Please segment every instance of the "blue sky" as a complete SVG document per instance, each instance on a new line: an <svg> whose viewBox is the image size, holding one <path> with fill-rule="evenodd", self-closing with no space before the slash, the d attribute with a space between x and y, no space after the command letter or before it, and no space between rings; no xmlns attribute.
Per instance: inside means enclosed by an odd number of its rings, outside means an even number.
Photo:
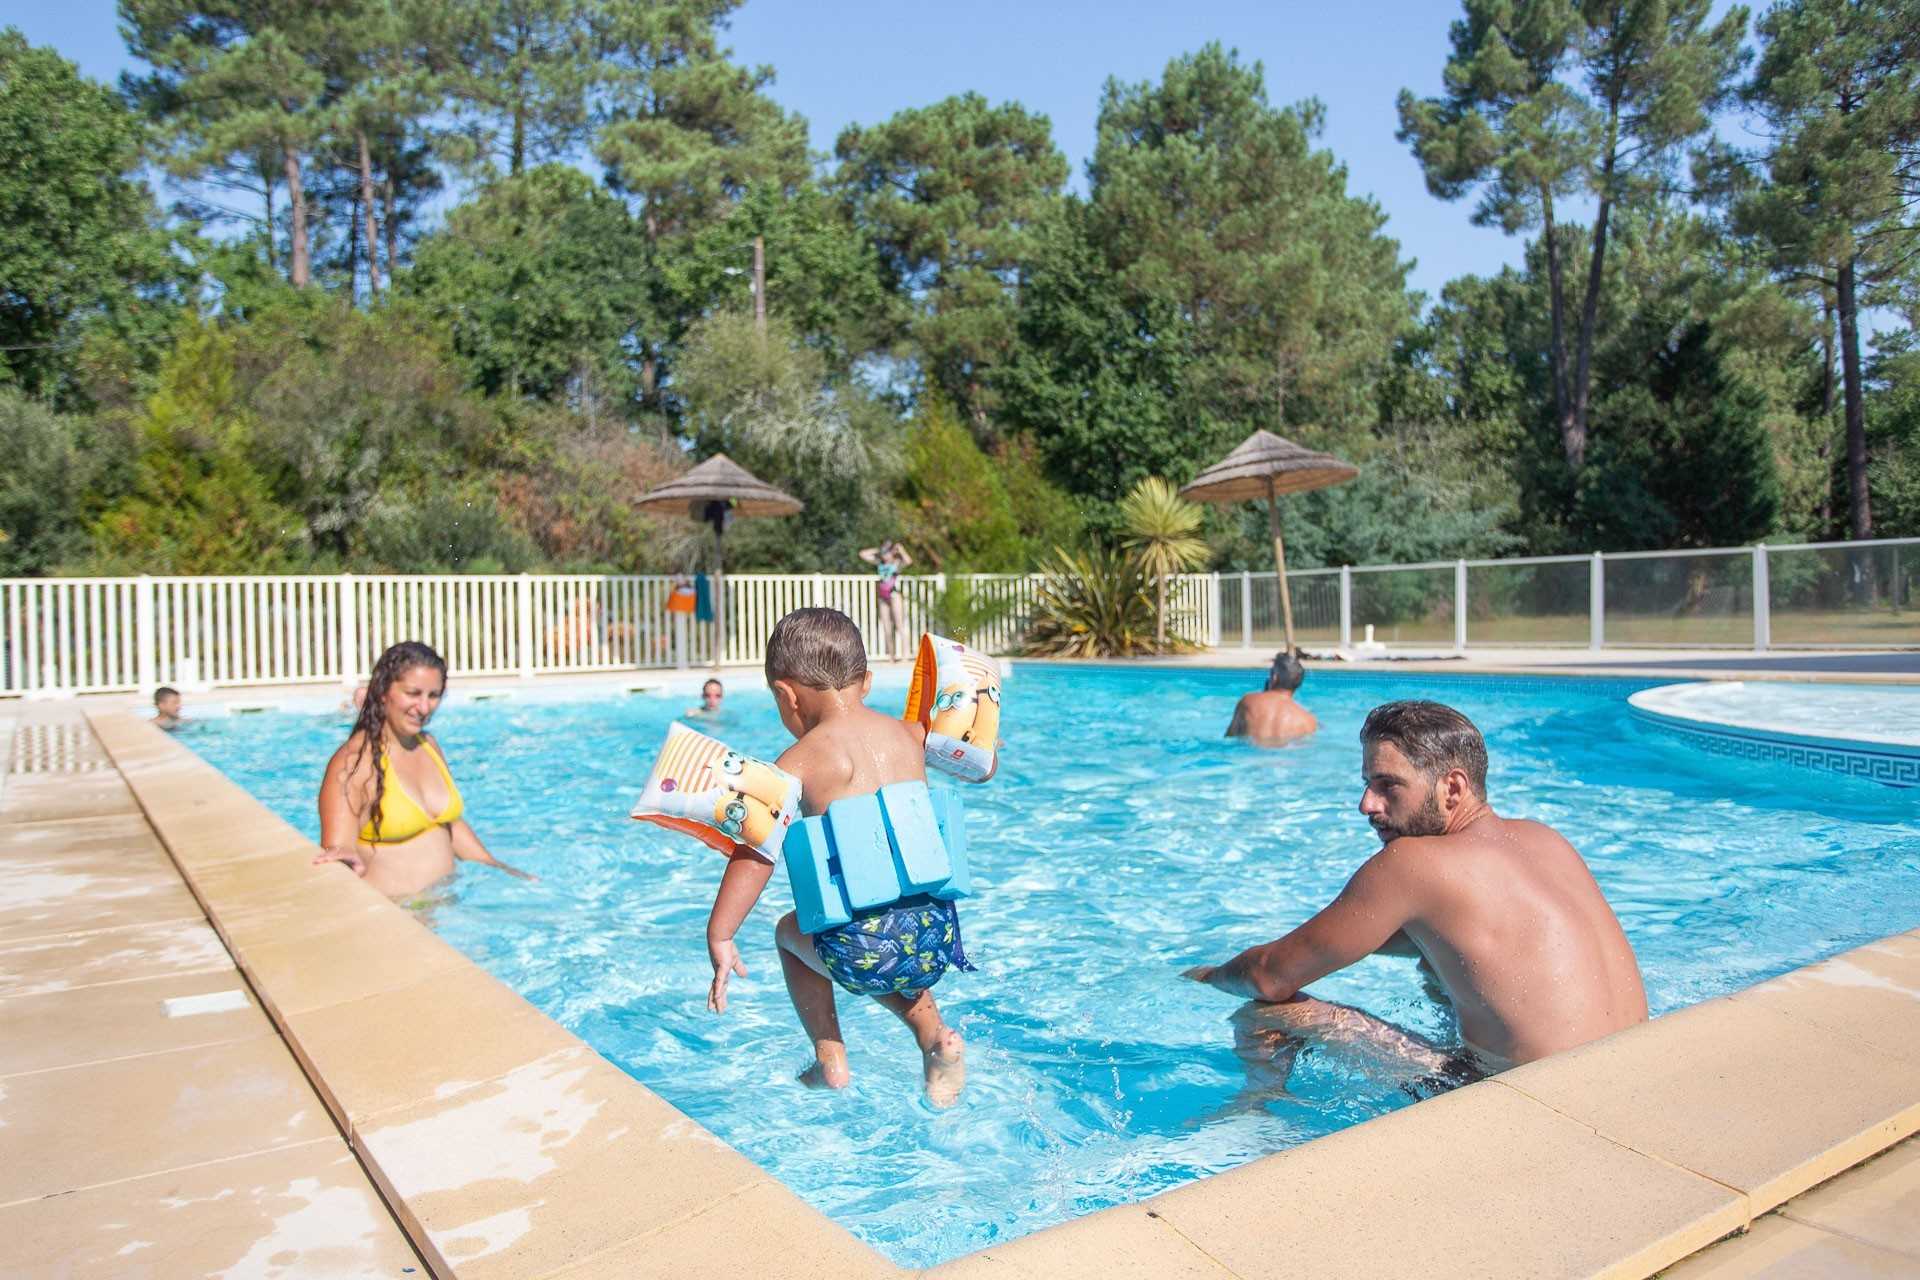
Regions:
<svg viewBox="0 0 1920 1280"><path fill-rule="evenodd" d="M1186 4L1073 0L979 0L953 6L859 0L751 0L735 14L727 39L740 62L776 68L772 98L809 119L813 148L829 152L839 130L972 89L995 101L1015 100L1046 115L1082 189L1102 86L1110 75L1128 83L1157 78L1169 59L1215 39L1264 65L1270 99L1278 105L1317 96L1328 108L1323 143L1348 167L1350 191L1372 195L1388 215L1386 231L1416 263L1410 282L1431 297L1453 276L1492 272L1520 258L1522 241L1470 223L1471 200L1450 204L1431 198L1408 150L1395 140L1395 97L1404 86L1423 96L1437 93L1448 49L1447 27L1460 8L1446 0L1378 0L1341 4L1269 0L1193 0ZM25 4L11 0L5 22L20 26L32 43L53 45L95 78L111 80L132 64L119 38L112 0Z"/></svg>

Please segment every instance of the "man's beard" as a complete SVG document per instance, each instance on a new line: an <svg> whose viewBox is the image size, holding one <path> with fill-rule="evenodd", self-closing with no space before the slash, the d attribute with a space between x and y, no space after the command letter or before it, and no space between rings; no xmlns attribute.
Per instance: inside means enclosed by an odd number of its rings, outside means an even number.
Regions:
<svg viewBox="0 0 1920 1280"><path fill-rule="evenodd" d="M1422 806L1403 827L1395 827L1374 819L1369 820L1384 843L1408 836L1420 837L1442 835L1446 830L1446 820L1438 804L1437 789L1429 792Z"/></svg>

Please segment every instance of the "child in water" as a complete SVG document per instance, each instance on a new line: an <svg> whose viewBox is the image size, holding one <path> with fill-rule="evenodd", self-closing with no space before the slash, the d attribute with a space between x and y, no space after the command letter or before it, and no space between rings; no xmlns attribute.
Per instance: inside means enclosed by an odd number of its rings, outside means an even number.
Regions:
<svg viewBox="0 0 1920 1280"><path fill-rule="evenodd" d="M800 932L793 912L778 921L776 937L789 995L814 1048L815 1061L800 1077L810 1087L843 1088L850 1076L833 990L836 983L855 995L870 995L907 1024L921 1053L927 1097L937 1107L957 1102L965 1082L962 1036L944 1022L930 990L951 964L968 970L953 902L918 895L856 913L850 923L809 935ZM888 784L924 780L924 728L871 710L863 703L873 683L858 629L846 615L830 608L805 608L789 614L777 624L766 647L765 672L783 723L797 740L775 763L801 782L803 814L814 817L842 798L872 794ZM772 875L772 864L747 846L735 846L708 922L707 938L713 974L707 1007L724 1013L729 975L747 972L733 939Z"/></svg>

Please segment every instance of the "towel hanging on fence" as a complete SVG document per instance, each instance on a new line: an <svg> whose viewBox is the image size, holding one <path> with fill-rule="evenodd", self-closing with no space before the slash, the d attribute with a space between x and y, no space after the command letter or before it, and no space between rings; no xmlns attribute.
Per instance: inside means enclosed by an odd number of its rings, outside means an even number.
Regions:
<svg viewBox="0 0 1920 1280"><path fill-rule="evenodd" d="M698 622L714 622L713 600L709 574L696 575L695 584L696 594L695 617Z"/></svg>

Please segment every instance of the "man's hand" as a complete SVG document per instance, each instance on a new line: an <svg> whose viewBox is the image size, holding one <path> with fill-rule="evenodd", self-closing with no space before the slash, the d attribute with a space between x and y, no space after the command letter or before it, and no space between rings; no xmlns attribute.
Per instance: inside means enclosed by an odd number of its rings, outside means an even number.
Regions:
<svg viewBox="0 0 1920 1280"><path fill-rule="evenodd" d="M317 866L330 861L338 861L345 865L358 876L364 877L367 870L365 861L353 846L343 846L324 849L312 859L312 865Z"/></svg>
<svg viewBox="0 0 1920 1280"><path fill-rule="evenodd" d="M708 945L713 974L707 1004L708 1011L718 1014L724 1013L727 1006L727 987L731 975L746 976L748 971L732 939L720 940L709 939Z"/></svg>

